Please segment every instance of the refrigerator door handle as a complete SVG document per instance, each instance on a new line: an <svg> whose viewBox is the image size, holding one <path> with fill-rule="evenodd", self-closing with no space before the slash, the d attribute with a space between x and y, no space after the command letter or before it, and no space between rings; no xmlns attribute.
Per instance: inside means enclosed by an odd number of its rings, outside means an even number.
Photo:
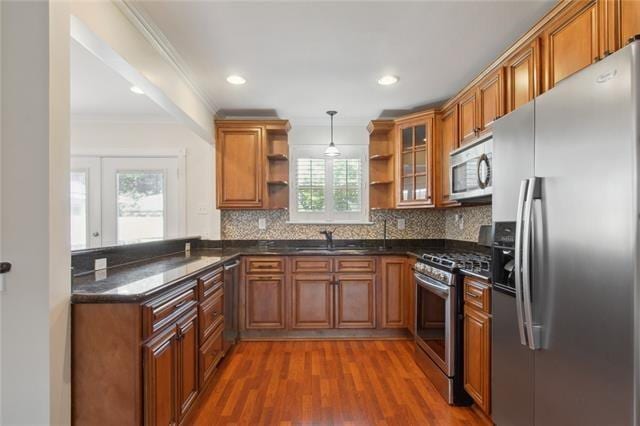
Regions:
<svg viewBox="0 0 640 426"><path fill-rule="evenodd" d="M522 222L525 200L529 181L525 179L521 181L518 200L516 222L515 245L515 283L516 313L518 325L518 330L521 344L527 347L527 342L525 334L525 326L523 316L522 274L522 236L523 226Z"/></svg>
<svg viewBox="0 0 640 426"><path fill-rule="evenodd" d="M522 285L524 305L525 327L528 345L531 350L535 350L539 347L537 339L534 338L534 331L532 310L531 287L531 250L532 218L533 202L534 198L539 198L539 179L534 177L529 179L527 195L525 201L522 236Z"/></svg>

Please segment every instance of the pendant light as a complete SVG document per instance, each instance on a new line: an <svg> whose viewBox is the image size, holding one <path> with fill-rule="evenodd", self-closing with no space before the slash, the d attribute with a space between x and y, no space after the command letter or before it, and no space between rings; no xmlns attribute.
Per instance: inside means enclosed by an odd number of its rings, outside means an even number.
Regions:
<svg viewBox="0 0 640 426"><path fill-rule="evenodd" d="M326 150L325 149L324 155L328 157L335 157L340 155L340 152L336 147L333 140L333 116L337 114L337 111L327 111L327 113L331 118L331 138L330 143Z"/></svg>

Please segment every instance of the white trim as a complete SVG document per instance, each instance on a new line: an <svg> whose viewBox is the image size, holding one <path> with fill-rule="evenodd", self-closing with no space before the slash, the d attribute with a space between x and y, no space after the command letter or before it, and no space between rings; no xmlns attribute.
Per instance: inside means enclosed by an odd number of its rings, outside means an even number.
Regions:
<svg viewBox="0 0 640 426"><path fill-rule="evenodd" d="M148 14L137 6L134 2L126 0L113 0L114 3L133 25L147 40L167 61L180 75L193 92L197 95L213 115L219 109L216 104L198 84L197 85L192 77L193 74L177 51L171 44L167 38L148 15Z"/></svg>

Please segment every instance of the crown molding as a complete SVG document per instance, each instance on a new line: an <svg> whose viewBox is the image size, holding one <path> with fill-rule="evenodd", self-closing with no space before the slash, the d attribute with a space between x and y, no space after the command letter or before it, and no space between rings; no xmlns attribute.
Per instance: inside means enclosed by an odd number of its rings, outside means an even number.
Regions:
<svg viewBox="0 0 640 426"><path fill-rule="evenodd" d="M167 61L178 73L190 88L206 106L213 116L219 109L216 104L194 80L192 77L192 73L186 63L162 32L146 13L137 6L135 1L128 0L112 0L119 9L145 38Z"/></svg>

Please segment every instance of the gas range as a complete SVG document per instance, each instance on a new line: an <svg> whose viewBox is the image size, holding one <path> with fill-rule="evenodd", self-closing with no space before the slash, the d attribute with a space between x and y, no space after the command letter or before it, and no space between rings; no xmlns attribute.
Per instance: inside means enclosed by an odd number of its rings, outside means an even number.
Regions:
<svg viewBox="0 0 640 426"><path fill-rule="evenodd" d="M441 282L451 285L453 274L461 270L466 271L483 276L490 276L491 256L489 255L477 252L453 251L436 251L423 253L415 267L416 270Z"/></svg>

